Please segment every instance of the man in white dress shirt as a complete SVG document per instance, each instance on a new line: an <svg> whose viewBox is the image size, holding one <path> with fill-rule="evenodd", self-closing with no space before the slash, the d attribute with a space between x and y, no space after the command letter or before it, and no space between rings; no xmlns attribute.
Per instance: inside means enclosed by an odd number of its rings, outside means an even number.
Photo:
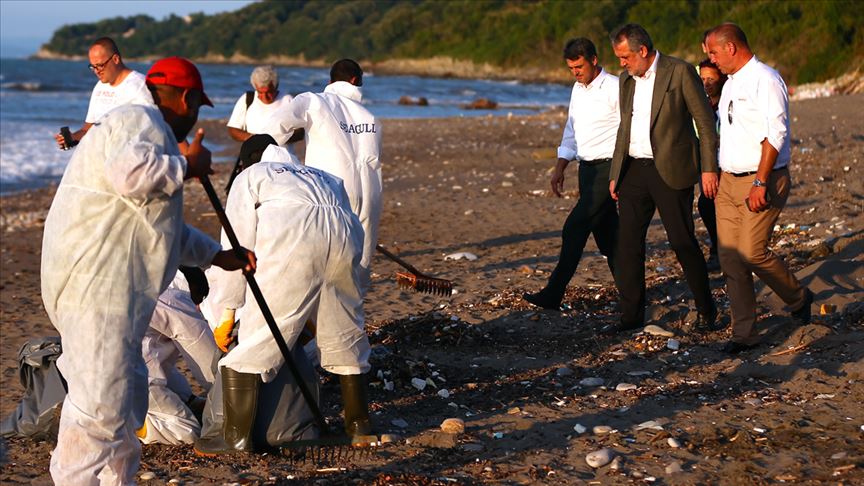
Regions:
<svg viewBox="0 0 864 486"><path fill-rule="evenodd" d="M607 263L614 274L614 257L618 227L618 215L615 203L608 191L609 173L620 119L618 99L618 78L608 73L599 65L594 44L587 37L569 40L564 50L564 57L567 67L576 79L572 91L568 116L561 143L558 148L558 160L551 179L552 192L560 198L564 187L564 171L572 160L579 161L578 178L579 200L566 220L562 232L562 244L559 260L545 288L535 294L526 294L522 297L531 304L548 309L559 309L568 283L574 274L589 236L593 234L600 252L607 257Z"/></svg>
<svg viewBox="0 0 864 486"><path fill-rule="evenodd" d="M83 126L78 130L72 133L73 145L77 144L95 122L113 108L126 104L134 104L153 105L152 97L146 86L144 75L125 66L116 43L111 38L103 37L93 43L88 53L89 67L99 80L93 89L87 114ZM60 149L66 148L62 135L58 133L54 135Z"/></svg>
<svg viewBox="0 0 864 486"><path fill-rule="evenodd" d="M723 173L716 202L720 261L726 280L731 309L733 336L724 348L727 352L735 353L751 348L759 341L754 331L756 304L753 277L754 273L773 290L792 310L793 317L801 323L809 323L813 294L801 284L780 259L768 247L774 225L788 198L791 182L788 166L791 157L787 87L778 72L758 60L751 51L744 33L736 24L723 24L712 29L706 40L709 58L729 77L723 88L719 106L720 128L720 145L719 164Z"/></svg>

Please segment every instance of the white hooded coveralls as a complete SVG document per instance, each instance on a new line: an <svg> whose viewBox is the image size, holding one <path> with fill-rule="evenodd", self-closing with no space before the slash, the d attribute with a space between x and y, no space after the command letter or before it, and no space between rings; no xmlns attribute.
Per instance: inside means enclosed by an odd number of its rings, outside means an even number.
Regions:
<svg viewBox="0 0 864 486"><path fill-rule="evenodd" d="M361 290L364 295L368 287L371 261L375 251L382 206L382 180L380 160L381 127L376 118L361 104L362 92L360 88L344 81L337 81L328 85L322 93L301 93L292 102L275 113L270 121L270 133L280 145L286 143L296 129L304 129L306 145L305 165L319 169L341 179L348 195L352 211L358 216L365 233L361 263Z"/></svg>
<svg viewBox="0 0 864 486"><path fill-rule="evenodd" d="M259 163L242 172L235 181L227 200L226 212L241 245L254 250L257 257L256 279L287 344L292 350L307 320L316 324L322 368L334 374L358 374L368 372L369 342L365 332L358 268L363 239L363 230L347 203L347 197L340 181L324 172L291 162L263 162L273 160L297 160L284 149L270 145ZM285 361L242 274L227 272L214 267L208 272L212 290L207 300L212 315L217 316L226 308L241 310L237 345L218 364L239 372L260 374L264 382L272 381Z"/></svg>
<svg viewBox="0 0 864 486"><path fill-rule="evenodd" d="M148 373L149 404L146 419L146 435L139 437L144 444L154 443L173 444L192 443L200 436L201 424L188 405L189 400L195 396L187 380L176 367L181 354L195 380L206 392L214 382L214 366L221 354L215 342L211 329L193 302L183 274L178 272L170 287L160 295L150 324L143 341L143 354Z"/></svg>
<svg viewBox="0 0 864 486"><path fill-rule="evenodd" d="M56 484L132 484L140 461L140 444L134 433L143 423L148 403L147 376L142 353L142 340L150 322L159 294L167 287L179 265L208 266L221 246L201 232L183 223L183 181L187 160L180 155L175 137L156 106L127 105L116 108L101 118L82 139L65 171L45 223L41 267L42 297L48 316L60 334L64 351L57 364L68 384L68 394L63 405L57 445L51 459L51 475Z"/></svg>

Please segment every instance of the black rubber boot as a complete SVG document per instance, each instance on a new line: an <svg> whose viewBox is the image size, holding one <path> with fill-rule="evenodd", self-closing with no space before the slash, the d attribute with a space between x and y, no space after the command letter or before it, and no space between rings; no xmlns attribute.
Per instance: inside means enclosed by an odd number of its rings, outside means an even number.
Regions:
<svg viewBox="0 0 864 486"><path fill-rule="evenodd" d="M345 431L349 437L366 436L372 434L372 428L368 410L367 383L365 375L340 375L340 381L342 398L344 409Z"/></svg>
<svg viewBox="0 0 864 486"><path fill-rule="evenodd" d="M260 378L258 374L241 373L225 367L220 369L222 382L223 412L223 420L222 435L214 437L198 439L195 444L195 452L202 455L212 455L238 451L250 452L254 450L252 435L256 414L258 393Z"/></svg>

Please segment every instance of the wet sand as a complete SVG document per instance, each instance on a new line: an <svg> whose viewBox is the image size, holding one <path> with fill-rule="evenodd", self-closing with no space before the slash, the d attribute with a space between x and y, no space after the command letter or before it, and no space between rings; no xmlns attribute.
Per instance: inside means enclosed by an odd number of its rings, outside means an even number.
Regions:
<svg viewBox="0 0 864 486"><path fill-rule="evenodd" d="M617 320L616 293L607 265L591 240L565 299L565 313L539 312L518 297L543 286L558 257L561 225L575 201L575 166L567 172L568 199L550 197L548 181L564 121L563 111L523 117L505 116L424 120L387 120L383 122L385 198L379 241L425 272L453 280L457 291L450 299L403 292L392 281L398 266L379 256L374 263L374 279L367 303L367 327L375 349L372 377L371 397L377 429L403 437L373 457L337 464L345 470L293 464L275 455L235 455L226 460L194 457L190 447L145 446L141 470L156 474L150 482L280 484L292 481L373 484L557 484L653 482L657 484L785 483L864 482L864 323L864 245L863 94L793 102L793 191L771 245L817 294L812 324L796 326L766 289L759 291L761 346L731 358L718 350L729 330L703 335L690 330L692 300L658 218L650 226L647 270L649 317L681 344L678 350L668 349L669 337L644 334L607 335L600 331ZM47 188L3 197L0 209L0 386L0 414L8 415L22 395L15 354L27 339L55 334L40 301L39 258L43 221L55 190ZM50 440L15 439L8 441L0 478L4 484L49 483ZM216 236L218 223L199 185L186 188L187 221ZM224 145L223 159L232 159L237 147L218 122L204 122L208 140ZM338 382L327 378L322 385L325 413L338 424ZM609 447L620 458L617 467L590 468L585 455ZM711 285L726 324L729 311L721 274L714 273ZM465 420L466 432L455 437L435 431L450 416ZM230 167L220 165L214 182L223 188ZM446 255L470 251L477 260L447 260ZM434 382L421 391L411 385L412 377ZM697 220L697 236L704 242L708 235ZM819 315L821 303L836 306L824 315ZM585 378L599 378L601 385L586 385Z"/></svg>

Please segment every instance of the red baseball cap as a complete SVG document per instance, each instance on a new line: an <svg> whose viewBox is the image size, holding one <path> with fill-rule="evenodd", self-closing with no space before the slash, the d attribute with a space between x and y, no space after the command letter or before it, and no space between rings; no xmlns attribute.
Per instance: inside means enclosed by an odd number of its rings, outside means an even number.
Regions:
<svg viewBox="0 0 864 486"><path fill-rule="evenodd" d="M203 83L199 72L195 65L190 61L184 58L178 57L168 57L155 62L146 74L146 83L153 85L167 85L181 88L198 89L202 90L203 100L203 104L213 107L213 104L204 91Z"/></svg>

